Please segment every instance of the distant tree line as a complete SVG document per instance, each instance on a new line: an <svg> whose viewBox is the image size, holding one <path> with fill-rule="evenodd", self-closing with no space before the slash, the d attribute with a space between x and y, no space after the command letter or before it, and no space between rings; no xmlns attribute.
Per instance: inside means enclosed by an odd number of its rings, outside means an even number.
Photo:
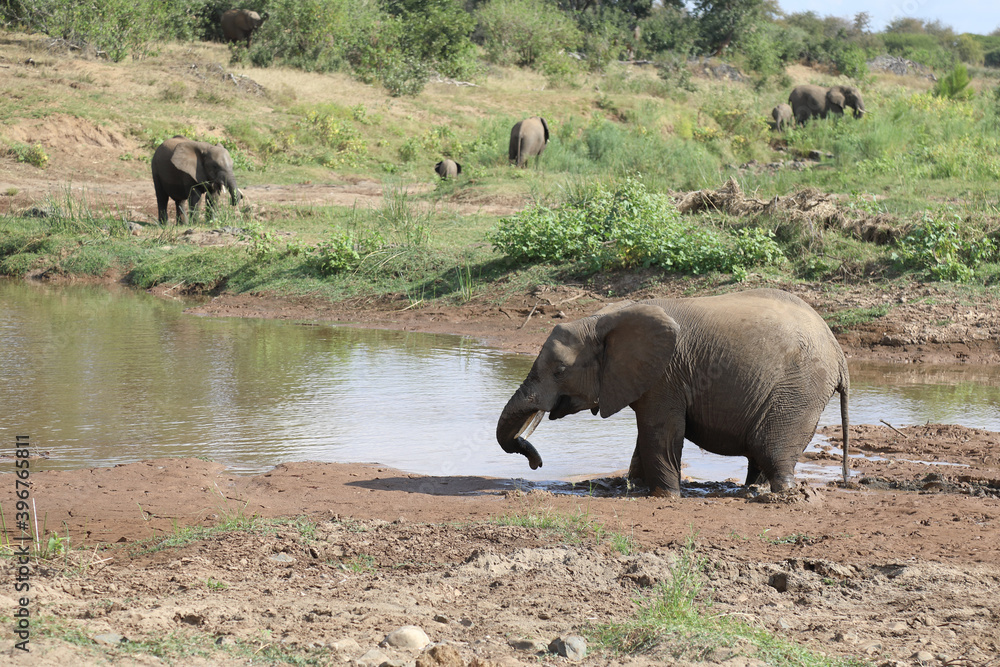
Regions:
<svg viewBox="0 0 1000 667"><path fill-rule="evenodd" d="M449 78L475 79L491 64L529 67L555 78L585 69L599 71L612 61L629 58L673 62L695 56L722 56L766 80L794 61L823 65L858 79L867 73L866 60L881 54L901 56L937 69L949 69L959 63L1000 68L1000 29L988 35L957 34L939 22L900 17L880 32L872 32L866 11L849 19L806 12L783 14L774 0L660 0L447 0L247 0L234 5L233 0L38 0L8 0L0 6L0 18L5 26L43 33L66 42L70 48L89 49L114 61L153 55L164 39L222 41L218 18L233 6L269 14L249 50L233 46L233 58L259 66L281 64L313 71L347 70L363 81L382 83L393 95L418 93L432 71Z"/></svg>

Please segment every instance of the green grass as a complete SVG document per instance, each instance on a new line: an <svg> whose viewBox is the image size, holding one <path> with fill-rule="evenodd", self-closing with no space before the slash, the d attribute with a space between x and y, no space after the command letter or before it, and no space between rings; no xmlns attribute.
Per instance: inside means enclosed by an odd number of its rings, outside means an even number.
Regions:
<svg viewBox="0 0 1000 667"><path fill-rule="evenodd" d="M87 87L67 90L41 69L12 79L11 95L0 104L0 119L9 125L62 113L121 133L138 145L115 164L146 180L149 154L162 139L178 132L226 144L234 159L240 185L375 181L383 194L377 205L344 206L250 202L236 210L222 203L215 220L195 219L193 228L243 227L249 247L202 248L183 242L180 228L148 225L141 236L131 236L127 224L135 203L80 194L68 187L39 206L49 217L0 216L0 272L14 276L46 271L77 275L118 276L144 288L166 283L192 291L267 292L314 295L331 299L402 294L410 306L497 298L534 282L588 282L598 271L613 274L631 270L632 265L543 258L519 266L491 248L500 217L485 207L498 201L519 207L533 203L563 212L586 190L613 189L627 174L638 173L650 195L720 186L733 175L748 195L765 200L809 187L840 194L841 213L849 217L888 217L899 230L918 228L928 220L950 223L961 244L950 259L937 263L947 237L934 227L920 239L926 253L909 252L902 239L881 245L861 240L852 230L796 219L762 217L751 221L713 210L681 218L689 239L729 238L734 228L757 227L774 233L783 261L764 264L712 262L722 281L741 282L750 271L783 280L859 280L873 277L962 282L989 288L1000 281L1000 256L971 243L1000 234L996 193L1000 180L1000 114L991 93L956 102L875 78L864 87L867 116L816 121L782 134L769 130L764 119L774 103L787 97L787 89L694 79L682 90L649 71L611 69L607 75L580 73L561 85L529 71L506 70L469 89L431 85L417 98L392 98L343 76L247 68L243 73L266 86L267 99L235 94L218 81L190 78L179 85L173 72L190 58L179 44L134 64L92 63L79 77ZM538 164L520 170L507 165L506 143L521 106L548 118L552 138ZM629 232L660 243L667 217L648 216L594 246L620 245ZM786 160L815 150L834 155L803 170L736 168L743 163ZM447 156L463 163L463 177L443 183L431 173L433 163ZM642 259L671 257L655 269L657 279L674 280L685 265L660 250ZM358 257L330 257L338 240L349 239ZM228 61L228 50L204 43L197 48ZM329 98L331 76L337 82L337 99ZM483 210L453 207L481 201ZM18 36L26 47L38 42L34 37ZM53 56L53 72L66 62Z"/></svg>
<svg viewBox="0 0 1000 667"><path fill-rule="evenodd" d="M569 514L545 508L539 508L522 513L506 514L498 517L492 522L502 526L517 526L550 532L554 534L562 541L568 543L578 543L592 540L599 544L608 544L615 550L624 554L632 553L636 548L634 537L609 530L601 523L590 516L589 512L582 510Z"/></svg>
<svg viewBox="0 0 1000 667"><path fill-rule="evenodd" d="M888 304L884 304L877 306L862 308L847 309L828 315L824 318L835 333L842 333L860 325L872 322L888 314L892 307Z"/></svg>

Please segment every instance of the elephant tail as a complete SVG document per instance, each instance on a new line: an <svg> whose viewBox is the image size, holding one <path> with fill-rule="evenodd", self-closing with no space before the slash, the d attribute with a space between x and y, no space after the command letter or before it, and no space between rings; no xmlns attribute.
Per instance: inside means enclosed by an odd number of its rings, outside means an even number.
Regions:
<svg viewBox="0 0 1000 667"><path fill-rule="evenodd" d="M849 380L845 368L842 372L841 378L836 390L840 395L840 407L842 423L842 472L844 484L847 484L849 477L848 456L849 444L849 419L848 410L849 388Z"/></svg>

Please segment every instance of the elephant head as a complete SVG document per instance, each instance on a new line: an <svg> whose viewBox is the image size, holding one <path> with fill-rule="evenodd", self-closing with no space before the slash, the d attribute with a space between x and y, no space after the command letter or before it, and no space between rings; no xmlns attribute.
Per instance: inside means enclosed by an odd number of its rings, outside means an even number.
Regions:
<svg viewBox="0 0 1000 667"><path fill-rule="evenodd" d="M839 85L831 87L826 94L827 111L841 116L844 112L845 107L850 107L853 111L854 118L859 118L865 113L865 109L860 91L856 87Z"/></svg>
<svg viewBox="0 0 1000 667"><path fill-rule="evenodd" d="M205 192L210 204L214 205L215 198L224 188L228 190L232 205L236 206L242 197L234 177L232 157L222 145L212 145L205 142L190 141L179 144L174 151L170 162L176 169L192 178L196 184L191 194Z"/></svg>
<svg viewBox="0 0 1000 667"><path fill-rule="evenodd" d="M443 179L453 178L462 173L462 165L450 159L446 159L439 162L435 165L435 172Z"/></svg>
<svg viewBox="0 0 1000 667"><path fill-rule="evenodd" d="M221 15L220 24L227 42L236 42L245 40L247 48L250 48L252 35L256 32L268 17L268 13L258 14L257 12L245 9L230 9Z"/></svg>
<svg viewBox="0 0 1000 667"><path fill-rule="evenodd" d="M544 344L527 377L506 405L498 421L496 434L498 442L505 452L524 454L533 470L543 465L541 458L527 438L547 411L551 420L586 410L607 418L635 401L661 378L675 348L678 330L677 323L662 309L648 304L635 304L566 324L556 326Z"/></svg>

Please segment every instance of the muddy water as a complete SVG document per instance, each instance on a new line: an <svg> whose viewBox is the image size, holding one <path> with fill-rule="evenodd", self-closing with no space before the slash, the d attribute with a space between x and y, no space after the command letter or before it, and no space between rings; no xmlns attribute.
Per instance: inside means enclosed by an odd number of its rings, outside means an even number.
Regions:
<svg viewBox="0 0 1000 667"><path fill-rule="evenodd" d="M239 472L259 472L285 461L376 462L418 473L557 479L615 471L626 467L636 438L634 419L627 410L605 421L586 413L555 422L544 420L532 438L546 464L532 472L523 457L502 453L493 436L498 413L530 368L531 358L495 352L465 338L272 321L200 318L183 314L183 305L124 290L39 285L0 281L0 442L12 443L15 434L30 434L34 449L48 453L40 469L67 469L108 465L158 457L196 456L218 461ZM928 421L965 424L1000 431L1000 375L980 369L855 365L852 369L852 422L909 425ZM718 480L745 475L745 460L707 455L692 445L685 449L686 475ZM824 414L820 424L839 424L835 400ZM800 465L800 475L815 475L806 463Z"/></svg>

